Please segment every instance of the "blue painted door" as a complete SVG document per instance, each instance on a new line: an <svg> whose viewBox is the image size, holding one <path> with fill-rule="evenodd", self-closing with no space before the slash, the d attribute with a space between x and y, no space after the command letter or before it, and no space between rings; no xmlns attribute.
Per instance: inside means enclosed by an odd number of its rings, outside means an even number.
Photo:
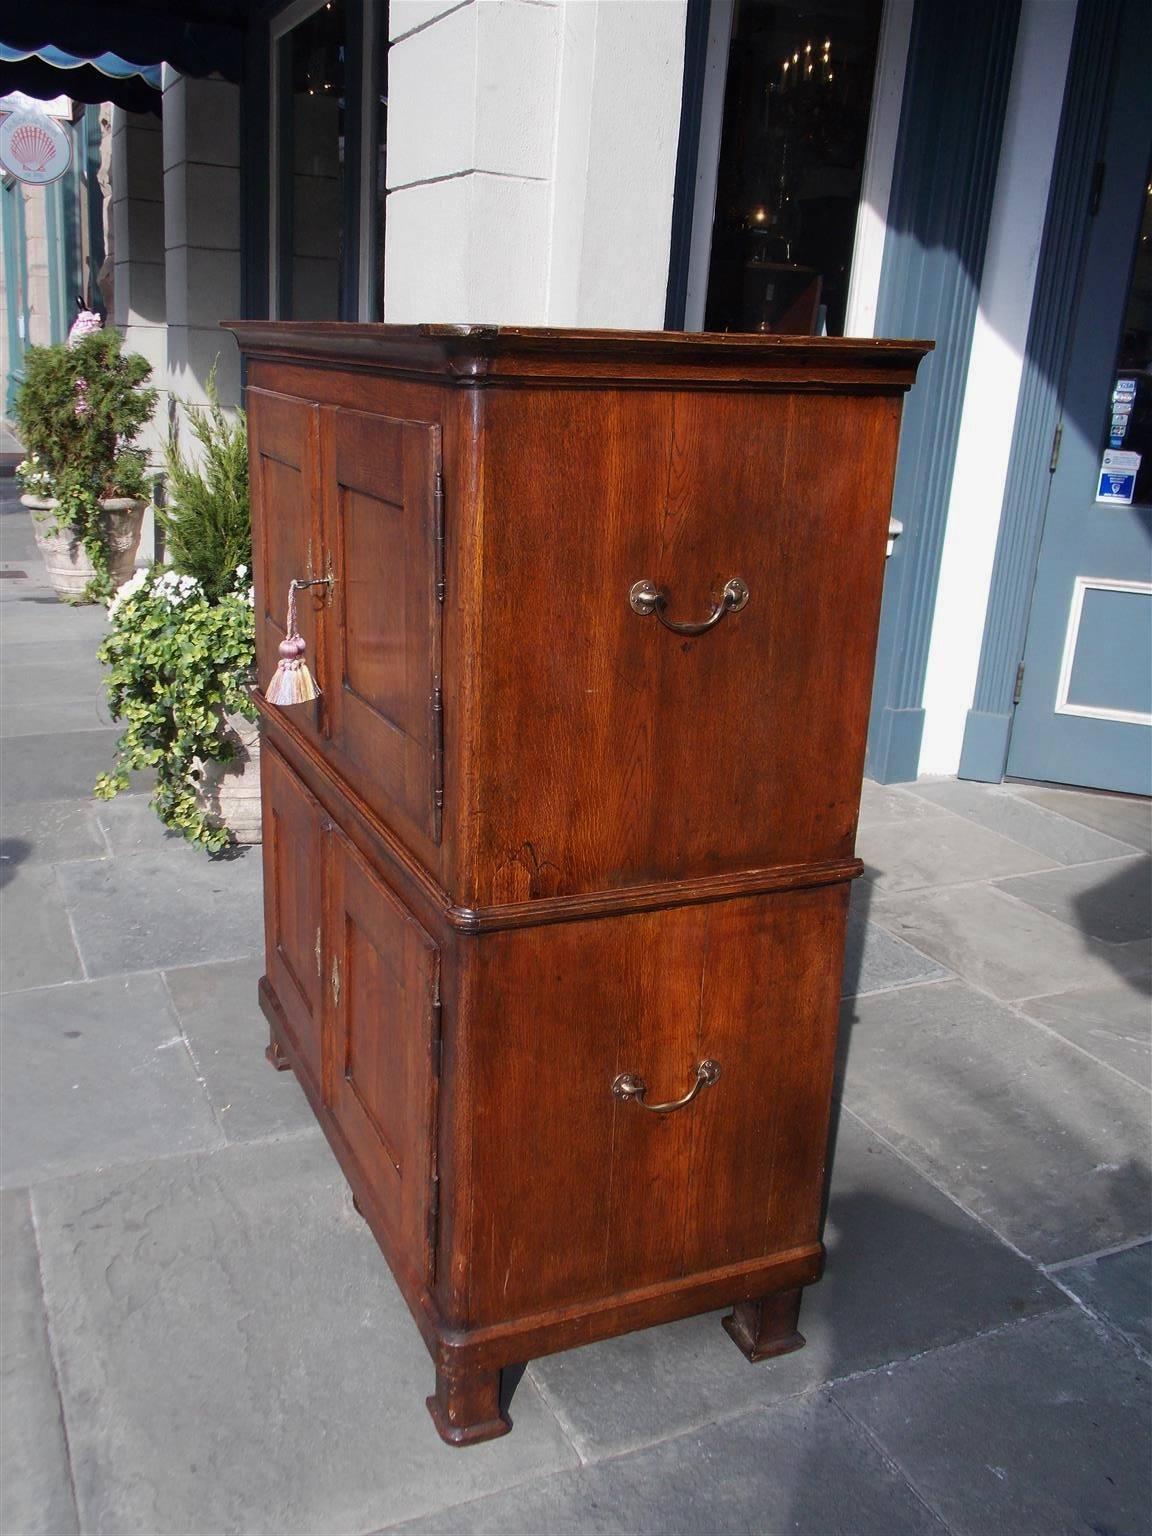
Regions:
<svg viewBox="0 0 1152 1536"><path fill-rule="evenodd" d="M1152 164L1152 8L1140 5L1118 55L1102 159L1096 178L1097 212L1092 220L1062 396L1062 417L1031 607L1007 768L1010 776L1152 795Z"/></svg>

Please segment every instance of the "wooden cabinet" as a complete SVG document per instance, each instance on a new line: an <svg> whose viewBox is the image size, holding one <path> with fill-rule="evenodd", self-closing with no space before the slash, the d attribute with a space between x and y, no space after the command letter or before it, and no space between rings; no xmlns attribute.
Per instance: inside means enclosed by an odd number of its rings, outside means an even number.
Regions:
<svg viewBox="0 0 1152 1536"><path fill-rule="evenodd" d="M272 1030L271 1060L295 1068L434 1357L437 1389L428 1404L441 1435L457 1445L501 1434L500 1369L532 1356L727 1304L731 1337L755 1361L797 1346L800 1289L821 1274L820 1216L849 881L859 872L854 840L901 403L924 343L250 322L235 326L249 364L259 666L267 681L282 637L289 581L305 578L300 625L322 695L313 705L263 709L267 965L260 998Z"/></svg>

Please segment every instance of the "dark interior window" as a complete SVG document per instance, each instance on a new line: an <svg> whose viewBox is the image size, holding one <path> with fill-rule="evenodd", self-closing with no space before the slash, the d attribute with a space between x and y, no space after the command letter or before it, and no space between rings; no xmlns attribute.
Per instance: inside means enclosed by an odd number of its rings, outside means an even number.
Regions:
<svg viewBox="0 0 1152 1536"><path fill-rule="evenodd" d="M882 0L837 0L820 6L737 0L729 58L705 319L706 330L843 335L850 267L866 146Z"/></svg>
<svg viewBox="0 0 1152 1536"><path fill-rule="evenodd" d="M340 319L344 307L345 229L347 15L345 0L329 0L280 40L279 297L279 316L294 319Z"/></svg>

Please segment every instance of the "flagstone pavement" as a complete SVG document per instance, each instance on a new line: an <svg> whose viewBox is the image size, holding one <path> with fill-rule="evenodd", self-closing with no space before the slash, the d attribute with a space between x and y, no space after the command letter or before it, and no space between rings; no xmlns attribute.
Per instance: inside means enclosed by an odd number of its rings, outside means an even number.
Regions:
<svg viewBox="0 0 1152 1536"><path fill-rule="evenodd" d="M1150 822L1148 802L1031 785L991 787L942 780L864 791L859 847L868 869L854 892L824 1280L806 1295L805 1350L751 1367L709 1315L530 1363L514 1388L511 1437L462 1452L442 1446L423 1407L431 1363L293 1078L267 1068L255 995L261 940L259 856L214 862L163 833L140 792L103 805L89 796L114 742L94 657L104 613L59 606L46 588L27 517L10 494L0 515L0 769L3 980L0 1265L3 1305L0 1509L2 1535L355 1536L380 1530L510 1536L573 1533L1045 1536L1149 1531L1149 1160Z"/></svg>

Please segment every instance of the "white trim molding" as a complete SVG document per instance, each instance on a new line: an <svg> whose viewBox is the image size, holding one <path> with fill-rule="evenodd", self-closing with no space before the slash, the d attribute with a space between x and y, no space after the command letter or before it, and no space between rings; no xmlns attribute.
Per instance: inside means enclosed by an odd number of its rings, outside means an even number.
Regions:
<svg viewBox="0 0 1152 1536"><path fill-rule="evenodd" d="M1068 696L1080 627L1085 594L1089 589L1143 595L1152 600L1152 583L1080 576L1075 579L1064 643L1054 708L1054 713L1152 727L1152 713L1071 703Z"/></svg>

